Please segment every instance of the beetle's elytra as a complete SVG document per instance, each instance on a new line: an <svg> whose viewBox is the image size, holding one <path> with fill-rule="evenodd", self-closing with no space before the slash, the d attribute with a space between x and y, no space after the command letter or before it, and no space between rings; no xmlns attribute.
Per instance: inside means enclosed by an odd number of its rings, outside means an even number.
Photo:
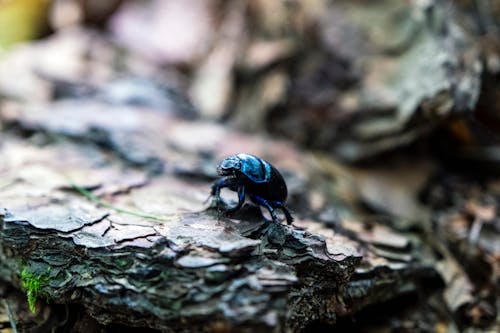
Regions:
<svg viewBox="0 0 500 333"><path fill-rule="evenodd" d="M268 162L260 158L250 154L240 153L226 158L220 162L217 168L218 174L223 177L215 182L212 186L211 194L219 203L221 188L227 188L238 193L238 204L226 211L230 213L239 210L242 206L247 195L255 204L265 207L271 214L273 221L279 222L275 209L281 209L285 216L288 224L293 223L293 217L285 205L287 194L287 186L282 176L278 170Z"/></svg>

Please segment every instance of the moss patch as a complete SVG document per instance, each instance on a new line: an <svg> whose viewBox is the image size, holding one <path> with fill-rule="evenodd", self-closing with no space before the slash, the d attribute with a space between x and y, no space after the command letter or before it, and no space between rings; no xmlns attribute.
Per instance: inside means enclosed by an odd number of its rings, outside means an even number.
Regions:
<svg viewBox="0 0 500 333"><path fill-rule="evenodd" d="M46 286L49 281L50 266L48 267L46 272L41 274L37 274L29 270L28 267L24 267L21 273L21 285L23 289L27 291L27 297L29 308L32 313L36 313L36 302L39 297L44 297L48 298L48 294L44 291L44 287Z"/></svg>

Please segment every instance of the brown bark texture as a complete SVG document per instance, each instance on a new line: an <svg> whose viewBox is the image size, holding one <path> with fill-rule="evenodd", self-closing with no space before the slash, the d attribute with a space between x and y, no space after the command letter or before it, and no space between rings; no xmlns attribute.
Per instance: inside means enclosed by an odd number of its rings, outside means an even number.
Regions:
<svg viewBox="0 0 500 333"><path fill-rule="evenodd" d="M42 39L10 47L0 57L0 329L40 332L112 332L121 329L178 332L315 332L319 330L389 330L436 332L499 330L500 286L499 149L500 7L496 1L303 0L283 1L166 0L122 1L102 6L93 1L54 1L45 19L53 30ZM273 223L266 212L249 203L230 216L207 200L219 160L241 151L265 158L281 171L288 185L288 205L296 219L292 225ZM236 194L223 191L224 205L235 205Z"/></svg>

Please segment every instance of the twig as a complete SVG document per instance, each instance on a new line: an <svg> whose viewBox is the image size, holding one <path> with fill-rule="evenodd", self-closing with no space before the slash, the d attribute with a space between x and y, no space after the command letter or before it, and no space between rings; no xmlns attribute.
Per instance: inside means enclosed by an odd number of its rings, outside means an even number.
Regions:
<svg viewBox="0 0 500 333"><path fill-rule="evenodd" d="M8 318L10 322L11 328L13 332L13 333L17 333L17 329L15 321L11 310L9 305L5 299L3 299L3 303L8 316Z"/></svg>
<svg viewBox="0 0 500 333"><path fill-rule="evenodd" d="M98 204L102 206L113 210L119 213L121 213L139 217L161 221L168 220L161 217L140 212L128 210L122 208L116 207L109 203L103 200L84 188L75 184L72 182L70 182L71 186L79 193L90 201Z"/></svg>

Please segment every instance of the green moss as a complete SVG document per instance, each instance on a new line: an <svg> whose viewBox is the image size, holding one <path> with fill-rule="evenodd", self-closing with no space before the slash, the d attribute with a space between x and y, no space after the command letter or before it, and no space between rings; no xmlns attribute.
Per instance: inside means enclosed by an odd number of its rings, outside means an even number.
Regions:
<svg viewBox="0 0 500 333"><path fill-rule="evenodd" d="M27 299L30 311L35 314L36 310L36 302L39 297L48 297L47 293L44 290L44 288L50 280L49 275L50 271L50 267L48 267L46 272L41 274L37 274L30 271L28 267L24 267L21 273L21 285L23 289L27 291Z"/></svg>
<svg viewBox="0 0 500 333"><path fill-rule="evenodd" d="M115 262L119 267L123 268L127 268L131 266L133 261L122 258L119 258L115 260Z"/></svg>

